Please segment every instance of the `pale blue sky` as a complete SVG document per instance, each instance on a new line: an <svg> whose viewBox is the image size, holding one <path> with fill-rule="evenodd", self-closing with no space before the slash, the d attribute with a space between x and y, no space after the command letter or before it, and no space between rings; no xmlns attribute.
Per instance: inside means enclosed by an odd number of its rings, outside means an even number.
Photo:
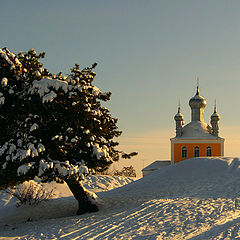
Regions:
<svg viewBox="0 0 240 240"><path fill-rule="evenodd" d="M159 135L159 141L166 141L169 145L169 138L174 136L175 126L173 118L177 110L178 99L181 98L182 111L187 123L190 119L190 110L188 102L195 92L196 82L196 77L200 77L200 92L207 100L205 119L207 123L212 112L215 97L218 103L218 110L221 116L221 129L239 125L240 113L239 105L240 75L240 1L230 1L214 0L208 1L174 0L158 1L124 0L118 1L108 0L84 1L62 0L50 1L2 0L0 11L0 35L1 47L7 46L11 51L26 50L33 48L39 51L46 51L45 66L53 72L63 71L67 74L74 63L79 63L82 67L91 65L96 60L99 64L96 70L97 76L95 84L105 91L112 91L113 95L111 101L108 105L113 115L119 118L119 126L124 132L125 137L134 137L155 132L168 131L168 134L163 134L164 139ZM159 155L159 158L168 158L170 154Z"/></svg>

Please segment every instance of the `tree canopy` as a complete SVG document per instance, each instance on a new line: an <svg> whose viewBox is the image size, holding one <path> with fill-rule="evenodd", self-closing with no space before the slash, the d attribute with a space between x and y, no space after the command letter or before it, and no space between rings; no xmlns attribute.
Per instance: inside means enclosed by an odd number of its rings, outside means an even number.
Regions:
<svg viewBox="0 0 240 240"><path fill-rule="evenodd" d="M0 188L4 188L32 179L36 176L44 181L73 179L77 181L83 179L90 169L99 171L104 170L114 161L118 160L120 155L127 158L137 153L125 154L115 148L118 144L113 137L119 137L121 133L117 126L117 119L112 117L108 109L102 106L102 102L110 100L111 92L103 92L92 83L96 74L92 71L97 66L96 62L90 67L80 70L76 63L68 76L64 76L60 73L55 75L49 72L40 61L45 56L45 52L38 54L32 49L27 52L19 52L15 54L4 47L0 52L0 167Z"/></svg>

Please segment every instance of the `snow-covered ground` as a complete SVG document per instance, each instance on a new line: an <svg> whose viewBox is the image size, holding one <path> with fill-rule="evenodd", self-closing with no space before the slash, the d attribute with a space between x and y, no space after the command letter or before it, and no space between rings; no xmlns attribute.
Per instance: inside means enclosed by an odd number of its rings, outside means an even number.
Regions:
<svg viewBox="0 0 240 240"><path fill-rule="evenodd" d="M168 166L152 173L139 180L126 184L131 180L126 180L102 176L95 176L89 179L85 186L96 192L100 199L100 212L78 216L74 216L77 206L76 202L64 185L56 188L58 192L54 199L34 207L25 206L18 208L14 207L13 200L1 202L0 215L1 224L0 231L0 239L240 239L240 158L198 158L184 161L172 166ZM123 184L127 185L119 188L112 188Z"/></svg>

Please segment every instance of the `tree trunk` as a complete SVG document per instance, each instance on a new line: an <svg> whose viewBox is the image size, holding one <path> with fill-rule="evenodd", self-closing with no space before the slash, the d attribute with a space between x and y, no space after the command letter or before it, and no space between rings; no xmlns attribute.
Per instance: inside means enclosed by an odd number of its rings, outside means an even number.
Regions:
<svg viewBox="0 0 240 240"><path fill-rule="evenodd" d="M77 215L83 214L89 212L95 212L99 210L96 204L92 203L89 197L81 183L81 182L75 179L66 179L65 181L76 199L78 201L79 207L77 213Z"/></svg>

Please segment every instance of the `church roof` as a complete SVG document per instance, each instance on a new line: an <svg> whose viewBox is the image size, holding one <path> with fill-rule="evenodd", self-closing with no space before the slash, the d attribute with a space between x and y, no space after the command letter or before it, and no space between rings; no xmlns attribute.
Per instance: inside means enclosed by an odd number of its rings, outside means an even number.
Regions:
<svg viewBox="0 0 240 240"><path fill-rule="evenodd" d="M176 122L176 134L175 138L178 139L222 139L222 138L218 136L219 128L218 123L220 119L220 117L216 110L216 104L215 102L214 112L211 116L211 126L204 122L204 109L206 105L206 101L204 97L200 96L199 87L198 85L197 87L197 91L195 95L190 99L189 104L191 108L191 122L184 126L184 120L183 116L180 111L180 107L178 108L178 112L175 116L174 118Z"/></svg>
<svg viewBox="0 0 240 240"><path fill-rule="evenodd" d="M182 136L179 138L183 138L206 139L216 139L217 137L210 134L211 127L207 124L205 122L197 121L192 121L183 127L182 132Z"/></svg>
<svg viewBox="0 0 240 240"><path fill-rule="evenodd" d="M167 166L171 164L171 161L169 160L158 160L154 162L142 169L142 171L151 171L156 170L162 167Z"/></svg>

